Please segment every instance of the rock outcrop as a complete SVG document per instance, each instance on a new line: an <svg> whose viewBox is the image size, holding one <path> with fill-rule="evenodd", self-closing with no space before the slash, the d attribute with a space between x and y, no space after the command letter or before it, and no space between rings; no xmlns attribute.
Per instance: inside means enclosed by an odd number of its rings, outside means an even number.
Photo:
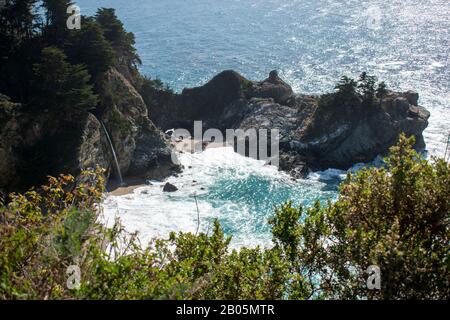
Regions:
<svg viewBox="0 0 450 320"><path fill-rule="evenodd" d="M102 99L104 105L97 116L100 121L103 121L110 134L112 142L115 148L120 168L124 176L139 177L144 180L149 179L162 179L178 169L171 161L171 153L170 144L166 137L153 123L148 116L148 110L146 105L141 96L130 82L120 73L116 69L111 69L104 75L103 85L108 89L104 91ZM109 163L113 163L110 155Z"/></svg>
<svg viewBox="0 0 450 320"><path fill-rule="evenodd" d="M349 102L336 100L332 107L321 104L321 97L308 95L294 94L291 87L285 83L274 70L265 81L252 82L233 71L223 71L204 86L185 90L180 94L174 94L155 89L145 93L144 98L154 102L149 107L156 124L163 129L178 128L191 129L194 121L203 120L204 130L211 128L224 129L279 129L281 137L280 142L280 168L297 176L302 175L310 169L319 170L332 167L345 169L359 162L370 162L378 155L386 154L389 148L396 143L401 133L416 136L416 149L421 150L425 147L422 133L428 124L429 112L418 104L418 94L412 91L404 92L388 92L381 100L376 98L370 106L366 105L361 97Z"/></svg>
<svg viewBox="0 0 450 320"><path fill-rule="evenodd" d="M0 115L2 126L0 130L0 190L8 191L21 190L45 182L46 176L67 173L78 175L81 170L98 166L105 168L107 177L116 177L116 170L111 150L100 121L103 122L109 133L116 152L120 168L124 177L139 178L143 181L147 179L161 179L180 169L172 163L170 144L165 136L148 117L148 110L142 98L131 83L114 68L105 73L100 90L101 106L92 112L53 112L46 110L38 112L21 111L21 107L16 107L14 112ZM1 104L13 105L3 96Z"/></svg>
<svg viewBox="0 0 450 320"><path fill-rule="evenodd" d="M11 102L4 96L0 96L0 190L18 190L44 182L47 175L66 173L78 174L82 169L98 166L106 168L108 177L116 175L112 153L102 125L106 127L116 152L120 169L123 175L134 180L161 179L181 169L172 163L170 142L161 130L176 128L192 129L194 121L203 120L203 129L216 128L224 131L228 129L280 129L280 169L290 172L295 177L303 176L309 169L318 170L332 167L345 169L359 162L369 162L379 155L386 154L390 146L394 145L401 133L416 136L416 147L419 151L425 147L422 133L428 124L429 112L418 104L418 94L412 91L404 92L387 92L382 99L376 99L368 107L360 96L348 101L336 100L331 104L324 102L324 97L297 94L273 71L266 80L258 82L249 81L234 71L223 71L202 87L189 88L178 94L156 87L136 90L135 85L140 81L133 81L115 69L110 69L104 76L99 89L101 103L93 113L59 112L56 116L54 111L42 110L38 113L26 112L18 105Z"/></svg>

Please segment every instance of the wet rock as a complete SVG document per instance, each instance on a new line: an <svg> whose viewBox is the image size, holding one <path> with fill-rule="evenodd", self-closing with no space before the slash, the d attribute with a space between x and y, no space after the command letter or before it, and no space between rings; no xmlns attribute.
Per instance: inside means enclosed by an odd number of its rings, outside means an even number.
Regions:
<svg viewBox="0 0 450 320"><path fill-rule="evenodd" d="M174 192L178 190L178 188L174 185L168 182L164 185L163 190L163 192Z"/></svg>

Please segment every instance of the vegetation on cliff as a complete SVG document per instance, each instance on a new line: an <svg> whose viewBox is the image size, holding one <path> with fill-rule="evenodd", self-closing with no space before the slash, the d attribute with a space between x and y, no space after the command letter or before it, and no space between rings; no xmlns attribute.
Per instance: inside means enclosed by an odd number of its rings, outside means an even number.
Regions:
<svg viewBox="0 0 450 320"><path fill-rule="evenodd" d="M412 149L413 140L402 137L386 161L386 168L365 169L349 177L341 187L339 201L322 206L318 203L311 208L295 208L289 203L278 208L271 220L274 246L270 249L244 248L238 251L229 249L230 238L225 236L217 221L209 234L172 233L169 239L154 240L147 248L140 243L135 235L127 234L117 221L112 228L105 228L98 220L98 206L103 190L103 181L100 172L85 172L82 180L76 181L70 176L49 179L49 183L40 190L31 190L24 194L11 194L0 208L0 299L162 299L324 299L328 298L349 299L450 299L449 282L449 258L450 166L442 160L426 161ZM381 272L381 290L367 289L367 267L377 265ZM74 264L80 270L79 287L67 269Z"/></svg>
<svg viewBox="0 0 450 320"><path fill-rule="evenodd" d="M113 9L99 9L96 17L82 17L82 28L78 30L69 30L65 24L68 18L67 9L72 3L71 1L59 1L47 0L42 2L40 9L37 0L16 1L18 0L8 0L0 11L0 32L2 59L0 66L0 91L16 102L23 103L27 108L36 107L41 110L54 105L61 109L70 110L74 103L73 95L78 94L75 109L81 105L84 109L94 109L99 101L93 98L96 93L98 77L112 66L124 65L133 69L140 61L134 48L134 35L126 32ZM56 88L55 92L49 92L51 88ZM42 8L43 14L36 13Z"/></svg>
<svg viewBox="0 0 450 320"><path fill-rule="evenodd" d="M145 157L152 161L159 156L164 145L163 137L148 118L146 107L136 90L145 81L136 68L140 61L134 46L134 35L126 31L112 9L101 8L93 17L81 16L81 29L68 29L67 22L70 15L66 11L73 2L65 0L6 0L0 9L0 191L23 191L32 186L45 183L47 175L57 175L61 173L70 173L76 176L85 168L100 164L107 169L106 176L110 176L112 166L108 151L103 151L102 133L98 134L99 123L92 119L91 113L107 127L117 148L121 150L123 172L127 172L127 164L141 163L139 168L152 165L141 160ZM148 140L144 156L135 155L137 146L136 137ZM157 85L148 78L145 86ZM84 154L81 150L89 150L89 155ZM88 139L90 146L82 146ZM138 130L130 132L138 124Z"/></svg>

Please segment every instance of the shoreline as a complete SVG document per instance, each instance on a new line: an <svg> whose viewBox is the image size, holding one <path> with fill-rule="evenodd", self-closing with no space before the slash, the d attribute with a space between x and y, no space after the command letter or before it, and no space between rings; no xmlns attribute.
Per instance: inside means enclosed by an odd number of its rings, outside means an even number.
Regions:
<svg viewBox="0 0 450 320"><path fill-rule="evenodd" d="M224 143L212 142L204 142L193 139L188 140L172 141L171 143L177 153L187 153L185 152L195 153L196 147L202 152L208 149L213 148L218 148L229 147L230 145L225 142ZM136 178L130 178L128 179L124 179L126 186L113 187L111 191L106 192L106 196L123 196L131 194L138 188L149 186L142 182L142 179ZM164 180L160 182L164 182Z"/></svg>

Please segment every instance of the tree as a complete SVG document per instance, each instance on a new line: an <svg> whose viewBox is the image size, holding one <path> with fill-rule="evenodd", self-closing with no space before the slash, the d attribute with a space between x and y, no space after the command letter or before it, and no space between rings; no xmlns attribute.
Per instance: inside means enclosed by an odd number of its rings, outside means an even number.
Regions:
<svg viewBox="0 0 450 320"><path fill-rule="evenodd" d="M413 149L414 139L401 136L399 144L391 149L391 154L386 160L386 168L369 168L348 176L347 181L341 186L339 201L324 206L318 203L306 212L300 209L293 215L301 217L291 223L284 223L288 228L283 227L283 221L289 221L294 209L289 204L281 209L284 214L279 213L275 222L274 232L283 234L284 243L279 244L287 252L293 252L297 272L310 279L302 288L317 296L342 299L450 299L449 281L450 205L450 165L442 160L426 161ZM369 275L367 271L369 266L378 266L381 272L381 290L369 290L367 286Z"/></svg>
<svg viewBox="0 0 450 320"><path fill-rule="evenodd" d="M81 63L86 65L91 75L95 78L101 73L106 71L111 66L115 65L115 54L110 44L105 37L102 29L98 23L92 18L83 18L82 25L83 27L79 30L73 30L66 40L66 51L68 55L73 63Z"/></svg>
<svg viewBox="0 0 450 320"><path fill-rule="evenodd" d="M14 41L13 44L17 45L22 41L31 38L34 33L35 24L38 17L35 11L36 0L7 0L1 8L0 6L0 33L2 40L2 44L7 40ZM1 49L5 50L2 45Z"/></svg>
<svg viewBox="0 0 450 320"><path fill-rule="evenodd" d="M45 38L52 44L60 46L64 43L65 38L68 33L67 25L66 25L69 15L66 10L74 3L69 0L43 0L42 5L46 11L45 16Z"/></svg>
<svg viewBox="0 0 450 320"><path fill-rule="evenodd" d="M104 31L105 38L109 41L116 52L119 64L124 64L129 67L131 67L141 63L134 47L135 41L134 33L126 32L122 22L117 17L113 8L100 8L95 17L96 20L100 25Z"/></svg>
<svg viewBox="0 0 450 320"><path fill-rule="evenodd" d="M380 107L381 107L383 100L383 99L386 95L388 92L387 87L385 83L386 82L380 82L376 91L376 95L378 99L379 97L380 103Z"/></svg>
<svg viewBox="0 0 450 320"><path fill-rule="evenodd" d="M356 93L357 83L355 80L350 78L346 76L342 76L340 80L336 86L335 87L336 92L338 97L342 98L345 100L347 100L355 97Z"/></svg>
<svg viewBox="0 0 450 320"><path fill-rule="evenodd" d="M358 80L358 88L360 91L360 93L363 97L364 102L370 106L374 103L373 102L375 95L375 85L378 79L374 76L370 76L365 72L363 72L360 76Z"/></svg>
<svg viewBox="0 0 450 320"><path fill-rule="evenodd" d="M32 73L31 67L32 63L36 61L36 56L40 51L38 41L36 41L37 27L40 21L39 17L36 13L36 0L6 0L0 10L0 86L3 92L7 94L16 101L23 101L28 95L29 77Z"/></svg>
<svg viewBox="0 0 450 320"><path fill-rule="evenodd" d="M61 50L55 47L48 47L42 50L40 63L34 65L34 69L36 77L35 86L36 97L33 103L42 108L48 108L53 109L57 108L78 111L95 108L98 101L96 96L93 92L93 87L89 84L90 76L85 67L81 65L71 65L67 60L67 58Z"/></svg>

